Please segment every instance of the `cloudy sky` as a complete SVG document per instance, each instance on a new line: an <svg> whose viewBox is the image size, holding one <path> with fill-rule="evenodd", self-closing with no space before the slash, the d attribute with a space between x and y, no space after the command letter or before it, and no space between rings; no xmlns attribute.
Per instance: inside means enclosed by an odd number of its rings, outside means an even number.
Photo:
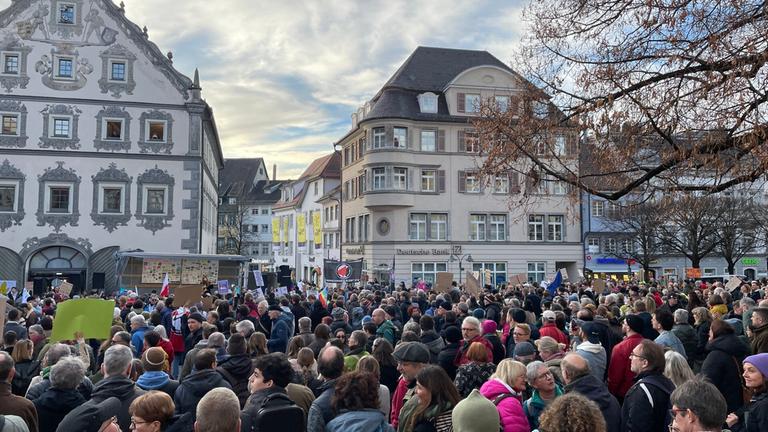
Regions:
<svg viewBox="0 0 768 432"><path fill-rule="evenodd" d="M354 1L350 0L221 0L124 0L127 16L140 26L148 26L150 39L164 52L173 51L176 68L191 77L195 67L199 67L204 98L213 106L225 157L264 157L269 167L276 162L279 178L296 178L312 159L332 151L332 145L350 129L350 114L372 97L418 45L486 50L509 64L523 32L520 16L524 0L419 0ZM5 8L11 0L0 0L0 7Z"/></svg>

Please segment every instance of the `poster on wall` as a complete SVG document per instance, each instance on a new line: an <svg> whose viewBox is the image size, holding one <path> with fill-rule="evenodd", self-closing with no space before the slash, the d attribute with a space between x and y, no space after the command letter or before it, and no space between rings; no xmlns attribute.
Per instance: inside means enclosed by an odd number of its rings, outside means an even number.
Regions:
<svg viewBox="0 0 768 432"><path fill-rule="evenodd" d="M313 238L316 249L322 249L322 235L321 218L321 214L318 210L312 214L312 220Z"/></svg>
<svg viewBox="0 0 768 432"><path fill-rule="evenodd" d="M205 277L209 282L218 280L219 264L217 260L189 260L185 259L182 263L182 271L181 284L198 284L202 282Z"/></svg>
<svg viewBox="0 0 768 432"><path fill-rule="evenodd" d="M141 283L162 283L166 274L168 274L169 280L172 282L176 282L180 281L181 264L179 260L159 259L144 259L143 263Z"/></svg>

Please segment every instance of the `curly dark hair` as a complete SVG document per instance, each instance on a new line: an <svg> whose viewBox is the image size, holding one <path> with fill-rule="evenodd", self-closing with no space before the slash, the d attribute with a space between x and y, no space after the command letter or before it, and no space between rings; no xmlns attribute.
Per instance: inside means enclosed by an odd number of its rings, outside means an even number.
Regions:
<svg viewBox="0 0 768 432"><path fill-rule="evenodd" d="M286 387L292 380L294 376L294 370L285 353L270 353L253 359L254 368L259 369L265 382L271 380L276 385L280 387Z"/></svg>
<svg viewBox="0 0 768 432"><path fill-rule="evenodd" d="M378 409L380 403L378 394L379 390L379 382L372 373L355 371L344 375L336 381L335 388L335 392L332 399L332 407L335 413L339 413L344 410L355 411L367 409Z"/></svg>
<svg viewBox="0 0 768 432"><path fill-rule="evenodd" d="M539 424L539 430L549 432L606 432L606 424L603 416L600 410L596 404L590 400L576 393L570 393L565 395L557 397L541 414Z"/></svg>

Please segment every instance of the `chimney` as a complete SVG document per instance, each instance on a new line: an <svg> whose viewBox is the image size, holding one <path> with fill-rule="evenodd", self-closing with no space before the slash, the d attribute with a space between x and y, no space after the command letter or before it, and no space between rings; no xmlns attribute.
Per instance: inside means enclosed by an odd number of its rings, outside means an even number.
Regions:
<svg viewBox="0 0 768 432"><path fill-rule="evenodd" d="M276 164L273 164L272 180L275 181L276 181Z"/></svg>

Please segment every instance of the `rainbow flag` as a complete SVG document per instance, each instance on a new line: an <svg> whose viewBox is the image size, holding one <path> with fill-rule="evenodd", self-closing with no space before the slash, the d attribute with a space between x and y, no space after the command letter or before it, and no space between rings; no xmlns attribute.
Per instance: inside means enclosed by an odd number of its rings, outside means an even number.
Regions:
<svg viewBox="0 0 768 432"><path fill-rule="evenodd" d="M327 297L328 295L327 288L323 288L323 290L319 292L319 294L318 296L321 303L323 307L327 307Z"/></svg>

